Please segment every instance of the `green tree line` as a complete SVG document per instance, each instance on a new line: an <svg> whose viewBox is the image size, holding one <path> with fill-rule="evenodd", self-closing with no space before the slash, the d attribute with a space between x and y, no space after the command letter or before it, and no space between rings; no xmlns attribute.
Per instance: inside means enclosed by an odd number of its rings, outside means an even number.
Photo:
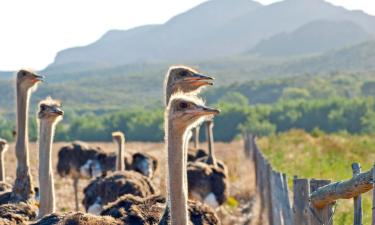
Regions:
<svg viewBox="0 0 375 225"><path fill-rule="evenodd" d="M217 102L216 106L221 109L221 114L215 118L215 140L222 141L231 141L244 131L249 131L262 136L286 131L296 128L311 132L319 131L329 133L346 132L352 134L362 134L375 133L375 101L373 97L359 97L350 99L341 97L332 97L325 99L305 99L301 98L284 99L272 104L261 104L251 105L246 97L236 92L231 92ZM98 115L91 112L82 114L74 111L66 111L63 122L57 126L56 140L61 141L81 140L88 141L111 141L111 131L119 130L125 132L127 140L134 141L162 141L164 137L163 127L164 123L164 113L163 108L152 109L135 108L108 112ZM0 117L0 136L12 141L12 132L15 127L15 123ZM34 116L30 121L30 139L35 140L37 136L37 123ZM201 132L203 141L205 132Z"/></svg>

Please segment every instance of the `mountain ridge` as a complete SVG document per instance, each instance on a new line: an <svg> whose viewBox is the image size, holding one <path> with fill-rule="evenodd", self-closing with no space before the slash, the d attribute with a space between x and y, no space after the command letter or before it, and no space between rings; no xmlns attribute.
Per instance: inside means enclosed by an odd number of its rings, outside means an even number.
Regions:
<svg viewBox="0 0 375 225"><path fill-rule="evenodd" d="M350 11L322 0L286 0L265 6L250 0L238 0L234 1L222 0L212 0L203 3L181 14L175 16L163 24L141 26L124 31L118 30L106 32L98 41L86 46L67 49L59 52L54 61L46 70L50 70L57 66L62 70L81 69L75 65L84 65L83 70L97 65L112 66L119 66L125 64L150 62L155 63L164 62L172 64L177 64L240 54L249 50L262 40L283 32L291 32L308 23L316 20L347 21L355 23L369 33L375 34L375 17L359 11Z"/></svg>

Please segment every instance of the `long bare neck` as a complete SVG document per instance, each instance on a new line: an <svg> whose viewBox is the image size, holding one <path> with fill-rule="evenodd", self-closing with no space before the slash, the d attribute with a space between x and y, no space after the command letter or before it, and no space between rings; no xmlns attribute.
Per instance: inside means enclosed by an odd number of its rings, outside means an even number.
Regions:
<svg viewBox="0 0 375 225"><path fill-rule="evenodd" d="M2 150L0 152L0 182L4 182L5 181L5 177L4 162L4 152L6 151Z"/></svg>
<svg viewBox="0 0 375 225"><path fill-rule="evenodd" d="M213 129L213 123L211 122L207 122L206 125L206 129L208 141L208 146L209 154L208 158L207 163L212 165L216 165L216 159L214 150L214 146Z"/></svg>
<svg viewBox="0 0 375 225"><path fill-rule="evenodd" d="M196 127L192 129L193 134L194 148L197 149L199 148L199 126Z"/></svg>
<svg viewBox="0 0 375 225"><path fill-rule="evenodd" d="M15 147L16 151L17 165L17 172L15 184L13 189L13 193L17 199L22 200L26 200L30 198L33 193L32 180L29 167L28 146L29 142L28 137L28 110L29 106L30 90L24 90L17 84L17 138Z"/></svg>
<svg viewBox="0 0 375 225"><path fill-rule="evenodd" d="M125 143L125 142L124 138L118 138L120 139L116 139L116 141L118 145L118 152L116 160L116 169L119 171L125 170L124 159Z"/></svg>
<svg viewBox="0 0 375 225"><path fill-rule="evenodd" d="M53 178L51 158L52 148L54 133L55 125L51 121L47 121L42 119L40 122L39 141L39 179L40 199L39 218L51 213L55 212L55 206Z"/></svg>
<svg viewBox="0 0 375 225"><path fill-rule="evenodd" d="M168 202L170 210L171 225L188 225L188 219L187 200L188 198L186 186L187 181L186 178L186 157L184 157L185 152L184 149L186 141L184 140L185 136L185 133L179 130L174 129L172 125L168 125L167 143L168 155L168 170L169 174L168 185Z"/></svg>

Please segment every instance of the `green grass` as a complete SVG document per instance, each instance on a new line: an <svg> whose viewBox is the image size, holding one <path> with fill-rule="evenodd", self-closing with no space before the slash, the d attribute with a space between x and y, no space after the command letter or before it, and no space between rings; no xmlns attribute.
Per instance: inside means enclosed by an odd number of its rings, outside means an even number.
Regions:
<svg viewBox="0 0 375 225"><path fill-rule="evenodd" d="M327 135L323 134L313 136L297 129L292 131L269 137L260 139L258 144L275 169L289 174L289 187L292 187L291 180L294 175L304 178L329 179L333 181L345 180L351 178L352 174L351 165L354 161L360 163L362 167L362 171L367 171L374 165L375 159L375 135L367 135L355 136L344 134ZM334 219L335 224L344 225L353 223L353 200L338 200ZM363 195L363 224L371 224L371 205L372 191Z"/></svg>

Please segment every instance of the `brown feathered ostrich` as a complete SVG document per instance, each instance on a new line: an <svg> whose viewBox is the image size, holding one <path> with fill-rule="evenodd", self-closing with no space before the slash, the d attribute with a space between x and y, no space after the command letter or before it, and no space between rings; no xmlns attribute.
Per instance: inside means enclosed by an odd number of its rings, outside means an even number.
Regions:
<svg viewBox="0 0 375 225"><path fill-rule="evenodd" d="M75 199L75 210L78 211L79 210L78 189L78 183L79 179L89 179L100 176L105 173L111 170L114 171L115 167L116 158L115 154L110 154L106 153L99 148L94 148L81 141L76 141L61 148L58 153L57 171L60 177L68 177L72 178L73 182L73 186Z"/></svg>
<svg viewBox="0 0 375 225"><path fill-rule="evenodd" d="M51 167L51 154L53 138L56 123L60 120L63 113L59 108L59 104L50 98L48 98L39 104L39 110L38 114L39 124L39 183L40 187L39 216L54 212L54 198L53 177ZM27 202L17 202L5 204L0 206L0 217L4 219L4 224L26 224L26 222L35 218L38 207L36 201L30 198Z"/></svg>
<svg viewBox="0 0 375 225"><path fill-rule="evenodd" d="M131 194L136 196L145 197L155 194L155 188L147 176L142 175L145 174L151 176L154 169L148 167L147 157L143 162L135 158L131 159L132 155L125 155L125 138L123 132L113 132L112 136L114 140L118 145L118 150L116 162L116 167L117 171L98 178L90 182L84 190L84 198L82 202L87 212L94 214L99 215L104 205L114 201L119 197L125 194ZM124 171L125 163L127 171ZM144 154L136 153L141 156Z"/></svg>
<svg viewBox="0 0 375 225"><path fill-rule="evenodd" d="M112 133L113 140L117 143L118 147L117 155L116 160L116 170L120 171L125 169L128 170L132 170L142 174L147 177L152 178L158 166L158 162L156 158L146 153L137 152L132 155L125 151L125 136L122 132L118 131ZM119 161L120 157L123 160ZM122 164L118 163L122 162Z"/></svg>
<svg viewBox="0 0 375 225"><path fill-rule="evenodd" d="M4 159L4 155L5 153L8 149L8 144L6 140L1 138L0 139L0 192L2 192L10 190L13 187L8 183L6 182L5 177L5 172Z"/></svg>
<svg viewBox="0 0 375 225"><path fill-rule="evenodd" d="M182 93L186 95L197 96L204 86L213 86L214 78L204 75L203 75L196 70L192 68L185 66L181 65L179 66L174 66L170 67L165 77L164 85L165 97L165 106L167 106L172 95L178 93ZM202 157L207 155L203 150L195 148L189 148L187 151L187 155L188 161L198 158L197 156ZM187 147L190 139L191 139L192 133L188 130L188 135L186 139L186 145ZM198 129L199 125L198 123L196 127Z"/></svg>
<svg viewBox="0 0 375 225"><path fill-rule="evenodd" d="M152 195L156 193L156 189L152 183L148 178L141 174L137 172L133 171L118 171L109 174L103 177L99 177L89 183L89 184L84 190L84 198L82 202L88 212L92 214L98 215L101 213L103 206L111 202L113 202L122 195L129 194L136 196L143 197L147 197Z"/></svg>
<svg viewBox="0 0 375 225"><path fill-rule="evenodd" d="M193 201L188 201L186 187L187 179L183 174L186 173L186 158L184 148L186 143L187 131L205 117L214 115L219 113L218 110L205 107L201 100L193 97L181 96L179 95L172 98L166 111L165 117L166 119L166 142L168 158L167 170L169 179L168 185L168 200L169 210L165 210L166 206L165 199L159 196L154 196L147 198L142 198L131 195L125 195L113 203L108 205L102 213L102 215L109 215L113 218L90 216L89 214L75 213L68 213L63 215L53 214L42 219L33 225L42 225L47 224L52 225L57 224L61 225L74 224L80 225L87 224L113 224L139 225L140 224L162 224L183 225L192 224L215 225L220 223L215 213L209 207ZM79 219L85 216L85 220Z"/></svg>
<svg viewBox="0 0 375 225"><path fill-rule="evenodd" d="M213 121L210 119L206 121L206 127L208 143L209 155L205 157L197 159L195 162L189 162L187 171L189 192L189 197L196 200L203 202L213 207L217 207L223 204L227 200L228 194L228 187L229 183L228 180L227 167L223 162L216 159L214 152L213 129Z"/></svg>
<svg viewBox="0 0 375 225"><path fill-rule="evenodd" d="M55 211L54 181L53 177L51 157L52 151L52 147L56 124L61 120L64 113L60 108L61 107L60 102L56 101L49 97L45 101L40 102L39 107L38 117L39 123L39 189L40 195L39 208L39 212L38 217L40 218Z"/></svg>
<svg viewBox="0 0 375 225"><path fill-rule="evenodd" d="M11 203L26 202L33 199L34 191L29 166L28 147L29 143L28 134L28 117L29 101L32 90L35 90L38 83L42 81L43 77L30 70L23 69L17 72L16 82L17 108L17 135L15 148L17 163L17 170L15 183L11 191L5 191L0 194L0 205ZM30 215L31 218L34 214Z"/></svg>

